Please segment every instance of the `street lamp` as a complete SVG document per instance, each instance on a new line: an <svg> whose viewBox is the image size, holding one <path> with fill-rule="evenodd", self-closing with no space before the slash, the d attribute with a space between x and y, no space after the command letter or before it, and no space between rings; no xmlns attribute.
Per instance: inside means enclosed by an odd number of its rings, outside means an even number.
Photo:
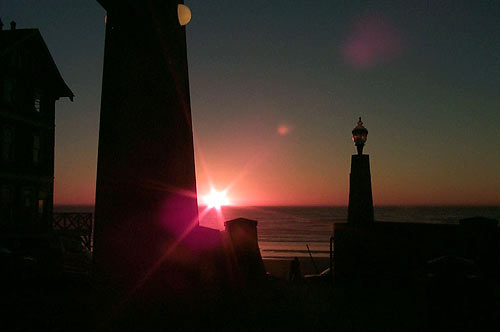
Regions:
<svg viewBox="0 0 500 332"><path fill-rule="evenodd" d="M356 127L352 130L352 138L355 145L357 147L358 155L362 155L362 151L365 143L367 139L368 131L363 125L363 121L362 123L361 118L360 116Z"/></svg>

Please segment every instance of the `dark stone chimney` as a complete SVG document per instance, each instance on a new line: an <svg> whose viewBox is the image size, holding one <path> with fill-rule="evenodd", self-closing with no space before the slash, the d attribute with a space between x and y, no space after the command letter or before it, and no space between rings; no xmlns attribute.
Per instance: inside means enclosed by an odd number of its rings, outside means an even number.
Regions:
<svg viewBox="0 0 500 332"><path fill-rule="evenodd" d="M260 252L257 233L257 221L243 218L238 218L224 222L226 231L229 237L231 251L235 260L234 265L232 269L239 274L240 281L251 281L262 280L265 276L266 272Z"/></svg>

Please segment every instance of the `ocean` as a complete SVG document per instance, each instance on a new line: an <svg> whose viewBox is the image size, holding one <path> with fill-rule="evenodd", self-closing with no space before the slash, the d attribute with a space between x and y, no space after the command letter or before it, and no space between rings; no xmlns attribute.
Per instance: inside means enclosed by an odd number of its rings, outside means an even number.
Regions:
<svg viewBox="0 0 500 332"><path fill-rule="evenodd" d="M224 229L224 221L242 217L258 221L258 238L262 256L266 259L279 259L295 257L308 257L310 249L311 256L319 258L329 257L329 242L334 222L345 222L347 217L347 207L308 206L280 207L263 206L257 207L239 207L227 206L217 210L200 207L200 225L218 229ZM374 207L375 220L380 221L407 222L436 223L458 223L460 219L477 216L500 219L500 206L443 206L399 207ZM93 212L93 206L55 206L55 212Z"/></svg>

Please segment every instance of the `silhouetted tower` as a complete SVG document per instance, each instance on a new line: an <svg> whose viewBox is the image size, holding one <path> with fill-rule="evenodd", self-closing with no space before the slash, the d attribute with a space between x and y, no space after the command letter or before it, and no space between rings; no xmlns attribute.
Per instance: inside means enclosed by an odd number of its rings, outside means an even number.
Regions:
<svg viewBox="0 0 500 332"><path fill-rule="evenodd" d="M352 130L352 137L357 149L358 154L352 156L351 165L349 198L348 217L348 223L355 226L371 224L374 220L373 203L371 185L371 178L369 160L369 156L362 153L364 145L367 139L368 132L366 128L364 127L360 117L356 127Z"/></svg>
<svg viewBox="0 0 500 332"><path fill-rule="evenodd" d="M97 0L107 11L98 155L94 242L94 255L98 270L128 284L142 277L160 258L174 241L178 240L192 228L198 226L198 218L192 129L187 62L185 26L190 18L190 11L178 0Z"/></svg>

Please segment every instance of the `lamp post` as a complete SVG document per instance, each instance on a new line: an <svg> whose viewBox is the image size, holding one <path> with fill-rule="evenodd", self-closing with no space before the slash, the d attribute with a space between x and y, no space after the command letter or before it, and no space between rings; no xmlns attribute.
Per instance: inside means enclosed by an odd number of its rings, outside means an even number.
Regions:
<svg viewBox="0 0 500 332"><path fill-rule="evenodd" d="M360 116L357 125L352 131L352 136L353 142L354 142L358 152L358 155L362 155L362 151L364 146L367 139L368 131L363 125L363 121L362 123L361 118Z"/></svg>
<svg viewBox="0 0 500 332"><path fill-rule="evenodd" d="M362 151L367 139L368 131L363 125L360 117L356 127L352 131L352 138L357 150L357 154L352 156L351 164L350 183L349 197L348 220L351 225L356 226L368 225L372 223L374 219L370 169L369 160L369 155L363 154Z"/></svg>

